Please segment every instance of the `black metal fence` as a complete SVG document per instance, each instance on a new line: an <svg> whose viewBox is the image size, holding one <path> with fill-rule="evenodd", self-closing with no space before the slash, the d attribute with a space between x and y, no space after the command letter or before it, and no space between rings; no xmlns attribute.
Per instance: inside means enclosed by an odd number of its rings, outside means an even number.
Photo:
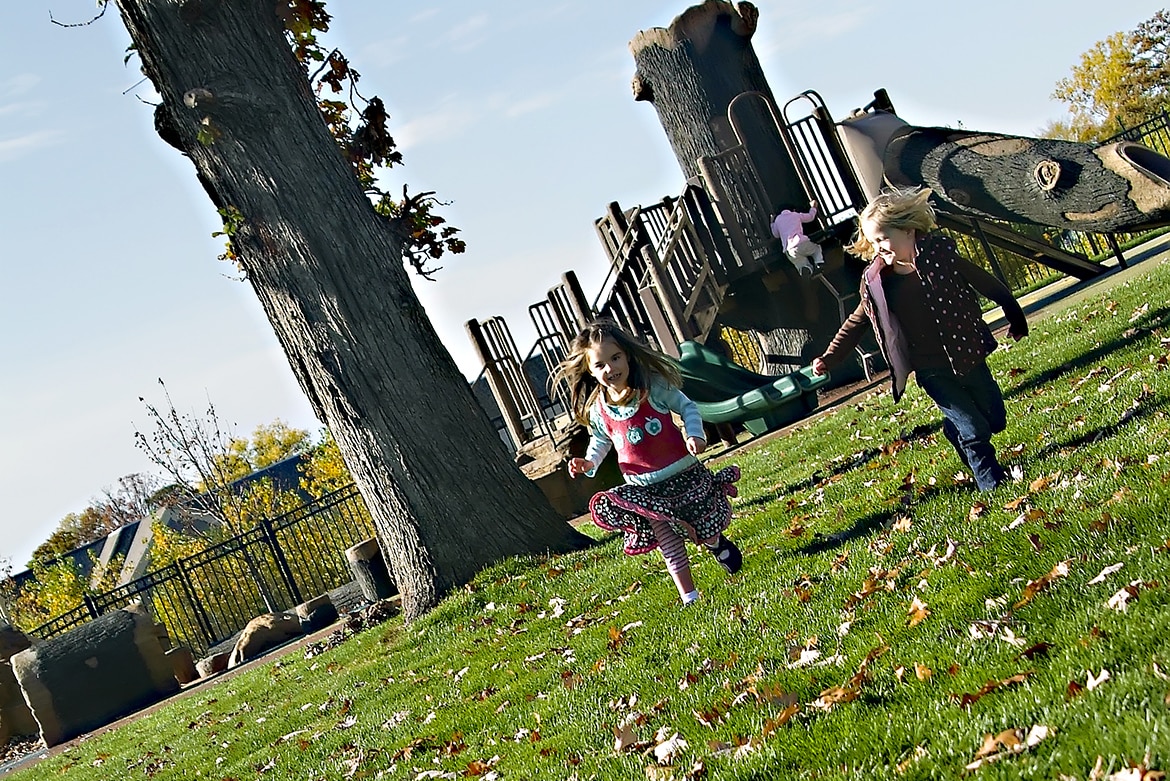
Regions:
<svg viewBox="0 0 1170 781"><path fill-rule="evenodd" d="M276 518L262 521L255 527L112 590L85 598L84 604L41 625L29 634L46 640L102 614L140 600L166 629L173 643L189 647L197 655L236 633L258 614L290 609L301 602L350 582L351 576L343 551L374 535L373 523L355 486L351 485Z"/></svg>

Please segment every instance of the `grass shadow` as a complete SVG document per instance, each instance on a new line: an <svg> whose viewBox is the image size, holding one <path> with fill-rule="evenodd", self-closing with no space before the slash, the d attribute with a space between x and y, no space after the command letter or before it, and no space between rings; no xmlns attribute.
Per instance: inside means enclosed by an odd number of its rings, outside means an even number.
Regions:
<svg viewBox="0 0 1170 781"><path fill-rule="evenodd" d="M1036 389L1070 373L1093 366L1118 350L1129 347L1149 335L1153 335L1155 328L1170 325L1170 308L1162 307L1146 314L1134 322L1129 336L1122 336L1083 353L1071 361L1043 371L1019 384L1004 393L1005 398L1012 398Z"/></svg>
<svg viewBox="0 0 1170 781"><path fill-rule="evenodd" d="M864 466L883 454L891 452L890 444L882 447L869 448L853 454L850 458L839 461L826 471L818 469L807 477L751 499L741 502L737 507L745 509L772 504L782 498L799 492L813 489L832 478L846 474ZM908 432L899 434L891 442L901 441L907 443L928 439L941 431L941 419L931 423L917 425Z"/></svg>

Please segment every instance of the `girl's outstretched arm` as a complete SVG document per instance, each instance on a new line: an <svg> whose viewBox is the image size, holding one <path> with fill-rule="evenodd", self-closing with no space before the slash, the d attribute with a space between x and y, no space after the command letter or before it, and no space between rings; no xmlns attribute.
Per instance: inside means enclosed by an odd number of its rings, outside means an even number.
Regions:
<svg viewBox="0 0 1170 781"><path fill-rule="evenodd" d="M1009 324L1009 336L1017 341L1021 339L1030 332L1025 313L1008 288L997 278L982 268L972 263L961 256L957 256L956 267L960 273L977 292L1000 306Z"/></svg>

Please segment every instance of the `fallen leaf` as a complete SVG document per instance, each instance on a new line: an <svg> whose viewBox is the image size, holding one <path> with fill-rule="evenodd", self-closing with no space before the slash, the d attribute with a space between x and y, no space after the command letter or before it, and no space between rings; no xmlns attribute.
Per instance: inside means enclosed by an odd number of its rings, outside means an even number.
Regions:
<svg viewBox="0 0 1170 781"><path fill-rule="evenodd" d="M928 756L928 750L923 746L918 744L914 749L911 755L901 762L896 767L896 772L900 775L904 774L911 765Z"/></svg>
<svg viewBox="0 0 1170 781"><path fill-rule="evenodd" d="M1032 481L1029 485L1029 493L1034 494L1042 491L1050 487L1051 481L1049 476L1042 476Z"/></svg>
<svg viewBox="0 0 1170 781"><path fill-rule="evenodd" d="M1014 604L1013 609L1017 609L1030 602L1033 597L1048 587L1051 582L1058 578L1068 576L1070 560L1066 560L1055 565L1051 571L1037 579L1028 583L1024 590L1020 600Z"/></svg>
<svg viewBox="0 0 1170 781"><path fill-rule="evenodd" d="M1107 577L1123 568L1124 564L1122 563L1117 563L1106 567L1096 576L1087 583L1089 585L1093 585L1104 582Z"/></svg>
<svg viewBox="0 0 1170 781"><path fill-rule="evenodd" d="M1033 674L1032 670L1012 676L1001 681L995 680L989 680L977 691L973 693L964 693L959 697L959 708L967 709L983 697L999 689L1017 685L1027 680Z"/></svg>
<svg viewBox="0 0 1170 781"><path fill-rule="evenodd" d="M676 755L682 752L688 747L688 743L675 732L670 737L654 746L653 751L655 757L660 765L670 765Z"/></svg>
<svg viewBox="0 0 1170 781"><path fill-rule="evenodd" d="M1045 656L1052 647L1048 642L1039 642L1019 653L1016 658L1023 657L1031 660L1038 656Z"/></svg>
<svg viewBox="0 0 1170 781"><path fill-rule="evenodd" d="M1122 612L1127 612L1128 604L1131 599L1136 599L1141 589L1149 585L1139 580L1134 580L1113 595L1106 603L1107 607Z"/></svg>
<svg viewBox="0 0 1170 781"><path fill-rule="evenodd" d="M920 623L930 614L927 604L915 596L912 600L908 611L909 619L908 626L913 627Z"/></svg>
<svg viewBox="0 0 1170 781"><path fill-rule="evenodd" d="M1005 731L993 737L989 734L985 736L983 743L972 762L965 766L967 770L976 770L984 764L988 764L1035 747L1041 742L1049 737L1053 730L1045 725L1034 725L1026 733L1020 728Z"/></svg>
<svg viewBox="0 0 1170 781"><path fill-rule="evenodd" d="M1024 495L1010 501L1003 506L1003 509L1013 512L1017 511L1028 499L1028 495Z"/></svg>
<svg viewBox="0 0 1170 781"><path fill-rule="evenodd" d="M634 724L624 722L617 727L612 729L615 737L614 746L614 751L620 753L633 746L638 743L638 738L634 730Z"/></svg>
<svg viewBox="0 0 1170 781"><path fill-rule="evenodd" d="M1089 671L1086 684L1086 689L1092 691L1106 681L1110 679L1110 674L1108 670L1103 668L1099 674L1095 676Z"/></svg>

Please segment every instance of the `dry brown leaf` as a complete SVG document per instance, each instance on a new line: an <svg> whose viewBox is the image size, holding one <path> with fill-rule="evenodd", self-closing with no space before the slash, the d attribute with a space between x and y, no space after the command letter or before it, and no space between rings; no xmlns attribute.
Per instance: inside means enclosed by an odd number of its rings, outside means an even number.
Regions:
<svg viewBox="0 0 1170 781"><path fill-rule="evenodd" d="M1009 502L1003 506L1003 509L1013 512L1017 511L1028 499L1028 495L1023 495Z"/></svg>
<svg viewBox="0 0 1170 781"><path fill-rule="evenodd" d="M995 736L985 735L983 743L972 762L965 766L967 770L973 771L985 764L997 761L1005 757L1021 753L1026 750L1033 748L1052 734L1052 729L1043 725L1034 725L1026 732L1021 728L1005 731Z"/></svg>
<svg viewBox="0 0 1170 781"><path fill-rule="evenodd" d="M959 706L964 709L968 708L983 697L998 689L1005 688L1023 683L1029 677L1033 674L1032 670L1012 676L1001 681L993 680L989 680L977 692L971 693L964 693L959 698Z"/></svg>
<svg viewBox="0 0 1170 781"><path fill-rule="evenodd" d="M919 681L926 681L933 675L933 671L928 667L916 662L914 664L915 674Z"/></svg>
<svg viewBox="0 0 1170 781"><path fill-rule="evenodd" d="M830 568L832 573L837 573L845 569L848 565L849 553L848 551L844 551L834 559Z"/></svg>
<svg viewBox="0 0 1170 781"><path fill-rule="evenodd" d="M1071 560L1066 560L1055 565L1051 571L1037 579L1028 583L1024 590L1020 600L1015 603L1012 609L1017 609L1030 602L1034 596L1047 588L1055 579L1067 576Z"/></svg>
<svg viewBox="0 0 1170 781"><path fill-rule="evenodd" d="M1143 588L1149 588L1152 584L1143 582L1139 580L1134 580L1113 595L1106 603L1109 608L1122 612L1127 612L1129 601L1136 598Z"/></svg>
<svg viewBox="0 0 1170 781"><path fill-rule="evenodd" d="M612 730L615 738L614 743L614 752L620 753L632 747L638 745L638 738L634 730L634 723L623 723Z"/></svg>
<svg viewBox="0 0 1170 781"><path fill-rule="evenodd" d="M976 520L987 512L988 507L985 503L977 501L972 506L968 514L968 520L972 521Z"/></svg>
<svg viewBox="0 0 1170 781"><path fill-rule="evenodd" d="M914 749L911 755L901 762L896 767L896 771L900 776L908 770L910 766L919 761L928 755L927 749L921 745L917 745Z"/></svg>
<svg viewBox="0 0 1170 781"><path fill-rule="evenodd" d="M1046 642L1039 642L1020 652L1016 658L1024 657L1031 660L1037 657L1046 655L1053 646Z"/></svg>
<svg viewBox="0 0 1170 781"><path fill-rule="evenodd" d="M1038 493L1048 488L1051 484L1052 480L1055 476L1041 476L1032 481L1029 485L1029 493L1033 494Z"/></svg>
<svg viewBox="0 0 1170 781"><path fill-rule="evenodd" d="M922 622L930 613L927 604L915 596L912 600L908 612L909 619L908 626L913 627Z"/></svg>
<svg viewBox="0 0 1170 781"><path fill-rule="evenodd" d="M763 735L767 736L773 733L777 729L788 723L800 709L800 705L794 703L783 709L780 714L773 719L766 719L764 724Z"/></svg>

